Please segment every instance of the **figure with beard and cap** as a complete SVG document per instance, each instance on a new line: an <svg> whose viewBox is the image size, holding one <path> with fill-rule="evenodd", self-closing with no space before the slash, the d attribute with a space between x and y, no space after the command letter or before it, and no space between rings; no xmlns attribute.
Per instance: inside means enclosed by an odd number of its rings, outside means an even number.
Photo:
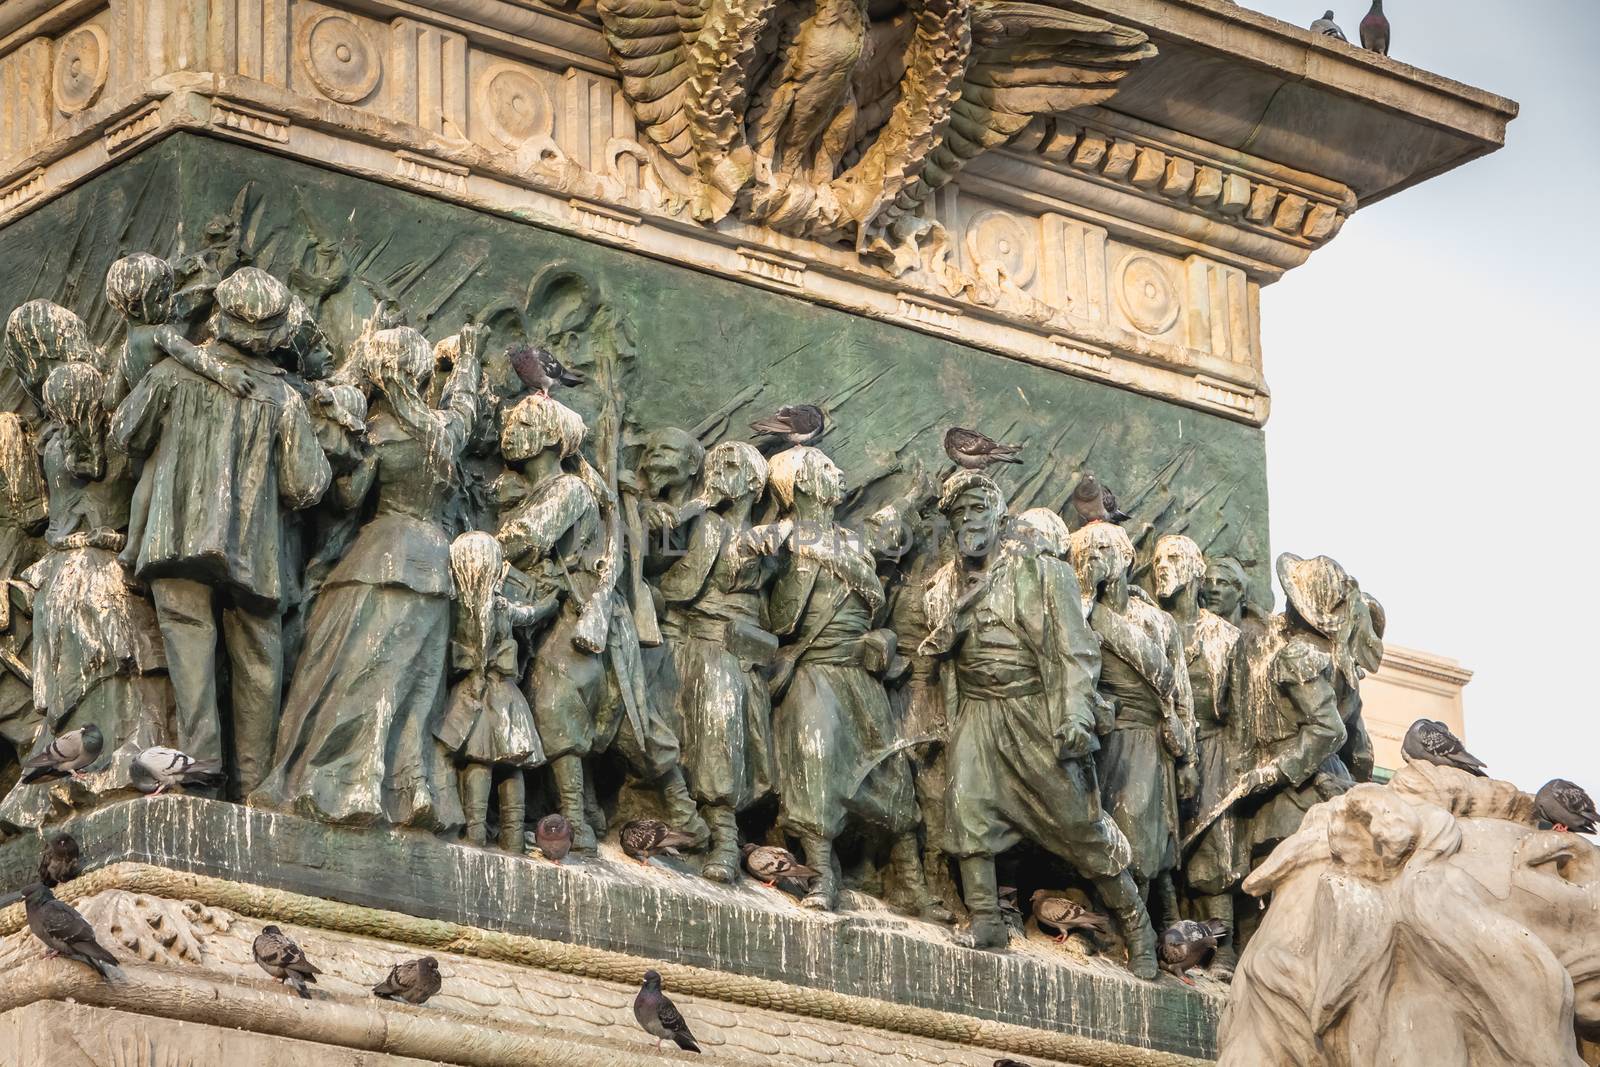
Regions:
<svg viewBox="0 0 1600 1067"><path fill-rule="evenodd" d="M948 848L957 856L976 946L1001 949L1009 940L997 898L995 856L1027 839L1057 854L1093 882L1105 904L1117 916L1129 948L1129 969L1142 979L1156 978L1155 934L1128 865L1131 853L1127 839L1103 808L1094 754L1107 722L1094 686L1099 667L1096 641L1085 622L1078 580L1072 568L1046 548L1045 539L1012 530L1006 520L1006 502L993 480L978 471L959 471L946 482L938 504L953 529L957 557L944 565L929 584L926 602L931 633L920 651L945 655L954 671L955 712L949 748L947 804Z"/></svg>
<svg viewBox="0 0 1600 1067"><path fill-rule="evenodd" d="M769 619L774 631L786 638L770 682L777 705L772 726L780 797L779 824L803 842L806 864L820 872L801 905L828 911L837 906L841 872L833 844L849 825L889 841L891 905L900 911L946 922L953 918L926 888L917 832L919 820L906 743L898 728L880 677L896 656L894 632L873 627L885 598L873 558L856 533L835 523L835 510L844 496L844 476L823 451L810 446L794 446L769 460L769 486L785 516L778 522L752 529L745 544L759 554L783 558L783 568L769 594Z"/></svg>
<svg viewBox="0 0 1600 1067"><path fill-rule="evenodd" d="M509 468L496 483L500 517L498 537L508 562L530 580L526 598L534 602L551 593L560 598L560 610L536 640L524 687L555 781L560 812L573 826L573 849L592 852L606 824L585 761L615 748L636 778L661 794L672 826L702 846L710 837L683 780L678 739L668 714L649 694L633 613L617 586L621 565L615 519L616 502L603 480L578 452L588 430L579 414L553 399L536 395L525 396L505 417L500 445Z"/></svg>
<svg viewBox="0 0 1600 1067"><path fill-rule="evenodd" d="M1208 814L1219 805L1235 782L1245 758L1239 750L1238 733L1233 729L1230 687L1239 629L1198 604L1198 595L1207 564L1198 544L1184 535L1166 535L1157 541L1152 565L1157 603L1175 619L1181 631L1194 708L1197 785L1195 811ZM1230 811L1216 817L1191 847L1181 868L1194 919L1220 919L1233 929L1233 889L1246 873L1237 842L1237 820ZM1211 967L1213 975L1230 976L1237 957L1230 940L1218 946Z"/></svg>
<svg viewBox="0 0 1600 1067"><path fill-rule="evenodd" d="M654 430L644 437L635 470L620 480L621 511L628 548L628 591L640 640L642 658L652 697L665 709L677 701L677 684L672 651L661 633L661 620L667 609L658 587L650 582L674 565L686 549L689 522L706 508L694 495L695 484L705 458L705 447L691 434L673 426Z"/></svg>
<svg viewBox="0 0 1600 1067"><path fill-rule="evenodd" d="M685 780L711 831L711 846L701 873L710 880L729 884L738 878L740 853L736 815L772 792L773 778L770 700L763 668L778 648L777 637L763 628L766 560L741 548L740 535L748 528L751 509L766 487L767 463L754 445L730 440L716 445L706 454L702 496L709 508L686 523L684 551L658 581L667 610L663 630L677 676L675 698Z"/></svg>
<svg viewBox="0 0 1600 1067"><path fill-rule="evenodd" d="M1246 652L1241 714L1247 715L1253 758L1240 783L1253 794L1240 808L1240 817L1249 822L1245 837L1252 865L1258 864L1281 841L1295 833L1310 806L1339 792L1350 783L1337 755L1348 740L1336 692L1336 657L1342 655L1353 598L1360 597L1356 584L1337 562L1323 555L1309 560L1285 552L1277 561L1278 578L1288 600L1285 611L1272 617L1260 638Z"/></svg>
<svg viewBox="0 0 1600 1067"><path fill-rule="evenodd" d="M175 696L175 745L199 760L224 760L216 684L217 608L221 608L221 637L230 659L232 732L241 795L261 783L270 756L283 687L282 614L285 600L284 535L288 513L314 505L329 485L331 472L302 397L268 358L291 332L289 291L280 281L257 268L242 268L216 286L205 354L249 376L252 395L246 399L172 359L159 361L122 400L111 422L109 436L115 447L145 460L141 476L149 509L142 529L130 540L124 557L150 586Z"/></svg>
<svg viewBox="0 0 1600 1067"><path fill-rule="evenodd" d="M1134 552L1126 533L1116 524L1100 522L1086 525L1072 534L1071 557L1083 594L1084 611L1101 645L1100 695L1113 706L1113 725L1103 740L1097 758L1103 803L1133 849L1130 868L1143 896L1153 893L1163 927L1179 919L1173 873L1179 861L1179 799L1192 797L1196 785L1193 764L1193 702L1181 631L1177 623L1128 580Z"/></svg>

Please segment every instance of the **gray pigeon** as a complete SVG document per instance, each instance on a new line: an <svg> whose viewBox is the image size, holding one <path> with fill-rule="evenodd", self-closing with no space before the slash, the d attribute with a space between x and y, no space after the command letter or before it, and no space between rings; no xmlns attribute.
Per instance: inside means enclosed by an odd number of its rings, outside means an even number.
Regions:
<svg viewBox="0 0 1600 1067"><path fill-rule="evenodd" d="M968 470L983 470L997 463L1021 464L1021 460L1015 456L1023 446L999 443L981 432L961 427L954 426L948 428L943 438L943 448L948 458L959 467Z"/></svg>
<svg viewBox="0 0 1600 1067"><path fill-rule="evenodd" d="M1072 930L1082 930L1093 936L1105 937L1111 934L1109 922L1105 916L1091 911L1067 897L1046 889L1039 889L1029 898L1034 919L1042 927L1048 927L1057 931L1055 940L1059 943L1066 942Z"/></svg>
<svg viewBox="0 0 1600 1067"><path fill-rule="evenodd" d="M1169 927L1162 933L1158 949L1161 967L1190 985L1194 984L1186 975L1186 971L1194 967L1207 965L1214 954L1218 944L1229 936L1229 925L1221 919L1207 919L1202 921L1182 920Z"/></svg>
<svg viewBox="0 0 1600 1067"><path fill-rule="evenodd" d="M573 830L569 820L559 813L552 813L541 818L535 826L535 842L540 851L546 858L559 865L570 852L573 844Z"/></svg>
<svg viewBox="0 0 1600 1067"><path fill-rule="evenodd" d="M315 965L311 964L299 946L275 925L267 925L253 941L253 956L258 965L272 977L293 987L302 998L311 999L305 984L316 982L315 975L322 973Z"/></svg>
<svg viewBox="0 0 1600 1067"><path fill-rule="evenodd" d="M994 1061L993 1067L1032 1067L1032 1065L1014 1059L1006 1058L1001 1058Z"/></svg>
<svg viewBox="0 0 1600 1067"><path fill-rule="evenodd" d="M1360 24L1359 29L1360 40L1363 48L1385 55L1389 54L1390 40L1390 24L1383 11L1383 0L1373 0L1371 8Z"/></svg>
<svg viewBox="0 0 1600 1067"><path fill-rule="evenodd" d="M750 423L750 428L757 433L780 437L792 445L803 445L810 444L822 435L826 424L824 414L818 406L810 404L781 406L774 414Z"/></svg>
<svg viewBox="0 0 1600 1067"><path fill-rule="evenodd" d="M547 396L555 385L570 387L583 384L586 380L583 376L565 367L548 349L534 345L519 345L509 350L507 356L512 368L525 387L543 396Z"/></svg>
<svg viewBox="0 0 1600 1067"><path fill-rule="evenodd" d="M58 832L51 835L41 853L38 868L39 880L44 886L52 888L61 883L77 877L80 872L80 847L73 836L65 832Z"/></svg>
<svg viewBox="0 0 1600 1067"><path fill-rule="evenodd" d="M697 1053L701 1052L682 1015L661 989L661 976L654 970L647 970L644 975L641 988L634 1002L635 1018L646 1032L657 1038L657 1052L664 1039L671 1039L682 1049Z"/></svg>
<svg viewBox="0 0 1600 1067"><path fill-rule="evenodd" d="M1326 11L1323 17L1314 21L1310 27L1310 31L1342 41L1347 41L1346 36L1334 20L1334 13L1331 9Z"/></svg>
<svg viewBox="0 0 1600 1067"><path fill-rule="evenodd" d="M117 958L98 943L93 928L77 910L65 902L57 899L48 887L36 882L24 891L25 911L30 930L48 949L47 958L62 956L82 962L94 968L103 978L107 978L106 965L117 966Z"/></svg>
<svg viewBox="0 0 1600 1067"><path fill-rule="evenodd" d="M809 889L809 880L818 876L819 872L803 864L788 850L777 846L760 846L747 842L741 849L743 863L747 872L769 888L773 888L784 882L797 884L803 889Z"/></svg>
<svg viewBox="0 0 1600 1067"><path fill-rule="evenodd" d="M1071 501L1077 520L1075 528L1101 521L1122 524L1132 517L1119 509L1115 495L1110 488L1101 483L1091 471L1085 470L1073 491Z"/></svg>
<svg viewBox="0 0 1600 1067"><path fill-rule="evenodd" d="M1434 720L1418 719L1408 729L1402 745L1402 754L1409 761L1421 761L1454 768L1479 776L1486 776L1486 765L1466 751L1463 744L1444 723Z"/></svg>
<svg viewBox="0 0 1600 1067"><path fill-rule="evenodd" d="M430 956L423 957L395 965L385 979L372 989L374 996L385 999L401 1001L420 1006L441 990L442 982L436 958Z"/></svg>
<svg viewBox="0 0 1600 1067"><path fill-rule="evenodd" d="M661 853L678 856L677 847L691 845L694 839L691 835L672 829L658 819L637 819L624 824L619 831L619 841L625 854L643 864L647 864L650 859Z"/></svg>
<svg viewBox="0 0 1600 1067"><path fill-rule="evenodd" d="M93 763L102 752L104 740L99 727L92 722L83 727L55 737L43 750L23 763L26 770L21 779L24 783L70 776L75 779L82 778L81 771Z"/></svg>
<svg viewBox="0 0 1600 1067"><path fill-rule="evenodd" d="M1600 817L1594 802L1584 790L1573 782L1558 778L1548 782L1538 790L1535 799L1535 814L1550 823L1555 831L1595 834Z"/></svg>
<svg viewBox="0 0 1600 1067"><path fill-rule="evenodd" d="M171 787L182 785L217 786L226 779L218 761L200 761L176 749L154 746L142 751L135 757L131 772L132 782L138 790L152 796L161 794Z"/></svg>

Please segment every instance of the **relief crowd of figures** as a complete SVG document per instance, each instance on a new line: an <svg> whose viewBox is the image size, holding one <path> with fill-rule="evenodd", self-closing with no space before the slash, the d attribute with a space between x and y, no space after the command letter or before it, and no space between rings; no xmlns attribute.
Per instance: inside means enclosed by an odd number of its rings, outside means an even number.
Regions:
<svg viewBox="0 0 1600 1067"><path fill-rule="evenodd" d="M1333 559L1278 558L1286 610L1268 617L1248 603L1245 569L1175 534L1156 542L1149 591L1133 583L1134 550L1112 491L1085 472L1067 510L1012 513L990 466L1015 460L1016 448L955 427L944 438L950 474L924 477L854 530L839 522L846 477L819 445L828 416L798 404L753 425L755 440L705 444L683 429L651 429L623 472L585 456L590 426L558 397L583 379L536 345L504 353L519 382L508 396L483 380L488 329L471 325L435 345L407 326L378 321L337 353L305 303L273 275L246 265L192 284L160 258L140 253L111 266L105 297L125 321L121 344L103 352L74 313L44 300L21 305L6 321L0 387L0 730L24 772L0 805L0 825L22 832L118 796L178 788L335 823L410 829L552 859L593 851L627 797L620 843L636 859L682 848L708 880L792 885L806 908L836 910L845 886L869 886L900 912L943 924L964 918L975 946L1003 949L1021 912L1000 873L1026 887L1033 919L1062 932L1120 933L1134 973L1178 972L1216 948L1215 974L1229 974L1238 882L1314 805L1373 773L1357 682L1381 660L1382 610Z"/></svg>

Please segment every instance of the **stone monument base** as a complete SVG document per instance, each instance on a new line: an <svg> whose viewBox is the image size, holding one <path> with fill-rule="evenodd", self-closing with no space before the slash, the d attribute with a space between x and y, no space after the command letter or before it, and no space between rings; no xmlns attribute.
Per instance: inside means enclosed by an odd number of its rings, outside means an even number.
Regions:
<svg viewBox="0 0 1600 1067"><path fill-rule="evenodd" d="M658 968L712 1062L839 1063L876 1067L947 1063L987 1067L999 1056L1084 1065L1176 1065L1212 1058L1221 987L1137 982L1109 959L1080 959L1035 934L1000 955L966 948L959 932L896 916L854 894L839 915L816 914L753 882L723 887L666 866L640 867L605 845L598 856L563 865L452 845L427 836L346 829L192 797L168 796L111 805L70 822L90 871L57 891L83 911L125 966L107 983L76 962L43 959L42 946L27 933L20 903L0 912L0 1063L75 1063L59 1048L81 1048L84 1063L172 1064L271 1061L275 1064L627 1064L657 1060L653 1041L633 1024L630 1001L643 969ZM271 980L251 961L250 942L268 921L282 925L325 972L308 1002ZM369 990L397 962L426 953L439 957L445 990L422 1008L375 1000ZM14 889L32 879L38 840L23 837L0 848L0 884Z"/></svg>

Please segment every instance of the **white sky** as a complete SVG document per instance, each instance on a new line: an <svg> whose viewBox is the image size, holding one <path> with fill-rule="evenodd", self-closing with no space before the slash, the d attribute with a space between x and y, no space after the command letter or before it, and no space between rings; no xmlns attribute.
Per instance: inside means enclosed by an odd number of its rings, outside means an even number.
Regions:
<svg viewBox="0 0 1600 1067"><path fill-rule="evenodd" d="M1456 658L1477 675L1464 692L1468 745L1499 776L1531 790L1558 774L1600 791L1600 693L1593 591L1585 575L1595 566L1596 431L1600 423L1600 349L1595 321L1600 296L1600 0L1388 0L1394 58L1520 101L1503 150L1358 212L1331 243L1262 295L1265 373L1274 398L1267 439L1273 550L1333 555L1385 604L1393 642ZM1248 6L1301 26L1321 15L1329 0L1246 0ZM1366 0L1335 0L1336 21L1354 41Z"/></svg>

